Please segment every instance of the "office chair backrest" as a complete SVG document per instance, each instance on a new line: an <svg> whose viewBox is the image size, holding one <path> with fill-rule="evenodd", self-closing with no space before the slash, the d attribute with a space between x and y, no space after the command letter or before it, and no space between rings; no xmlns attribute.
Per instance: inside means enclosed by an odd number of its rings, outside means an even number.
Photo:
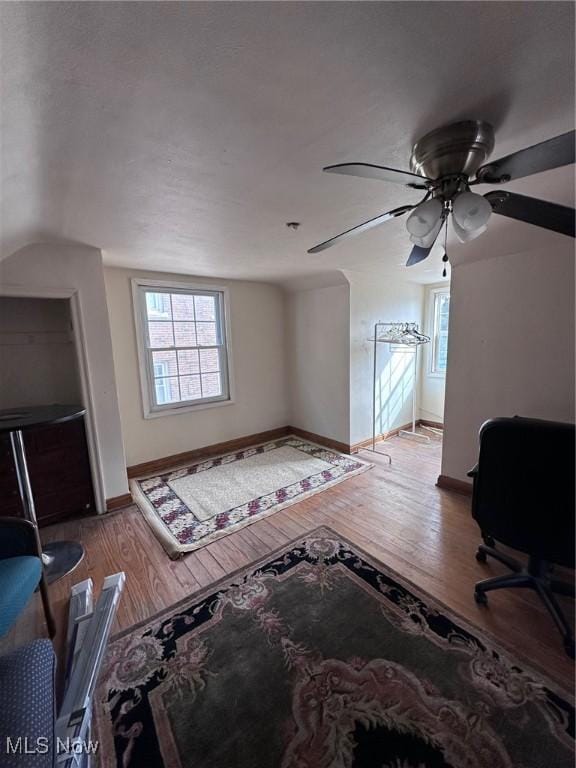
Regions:
<svg viewBox="0 0 576 768"><path fill-rule="evenodd" d="M490 419L480 429L480 453L473 494L472 513L483 532L492 536L498 541L524 552L558 564L574 567L576 455L575 448L575 425L519 417Z"/></svg>

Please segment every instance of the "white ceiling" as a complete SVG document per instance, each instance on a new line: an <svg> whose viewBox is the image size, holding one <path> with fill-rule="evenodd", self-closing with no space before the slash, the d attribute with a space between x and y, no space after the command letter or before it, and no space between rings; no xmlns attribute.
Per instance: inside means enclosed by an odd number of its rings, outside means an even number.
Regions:
<svg viewBox="0 0 576 768"><path fill-rule="evenodd" d="M572 129L574 121L573 3L559 2L237 2L227 3L17 2L1 4L2 255L38 239L79 241L102 248L107 264L211 276L286 281L327 270L374 269L401 273L420 282L436 282L440 275L440 254L410 271L402 267L410 248L401 219L315 256L305 254L309 246L395 206L420 199L419 194L388 183L322 174L322 165L357 160L407 168L411 144L424 132L457 118L481 118L496 125L496 157ZM494 216L488 233L471 245L453 248L458 258L480 258L530 247L540 240L552 246L566 238ZM560 169L509 185L512 189L566 203L573 200L573 169ZM297 233L285 228L288 221L302 222Z"/></svg>

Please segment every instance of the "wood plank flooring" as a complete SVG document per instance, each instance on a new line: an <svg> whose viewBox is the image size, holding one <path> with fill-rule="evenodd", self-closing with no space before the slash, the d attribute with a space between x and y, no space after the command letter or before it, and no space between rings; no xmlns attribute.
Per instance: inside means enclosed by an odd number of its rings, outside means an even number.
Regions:
<svg viewBox="0 0 576 768"><path fill-rule="evenodd" d="M328 526L436 598L465 619L495 636L502 644L567 687L572 684L574 664L565 656L557 630L535 595L528 591L506 590L490 594L488 607L477 606L473 599L474 582L506 571L499 563L478 564L474 557L480 534L470 515L470 499L454 492L439 489L434 485L440 469L441 444L437 438L426 444L395 436L385 444L394 461L391 467L383 457L364 451L359 456L374 463L374 468L175 561L169 559L135 506L100 517L93 517L56 524L41 531L44 542L68 538L82 541L87 555L74 573L51 586L51 594L60 631L54 643L62 655L70 585L91 576L98 592L105 575L124 569L128 581L118 611L115 630L120 630L146 618L292 540L323 524ZM23 616L0 645L0 651L46 633L39 597L35 597ZM570 616L572 601L562 600Z"/></svg>

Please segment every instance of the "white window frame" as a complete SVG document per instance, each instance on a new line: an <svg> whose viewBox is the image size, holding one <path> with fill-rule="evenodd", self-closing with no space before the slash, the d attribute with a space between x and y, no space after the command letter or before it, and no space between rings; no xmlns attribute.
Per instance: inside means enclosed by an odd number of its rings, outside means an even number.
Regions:
<svg viewBox="0 0 576 768"><path fill-rule="evenodd" d="M228 288L224 286L193 282L170 281L133 278L131 282L142 401L144 419L180 414L210 408L234 404L232 367L229 297ZM219 311L217 319L219 333L222 339L220 358L223 393L216 397L168 403L160 406L155 403L153 367L152 356L148 344L146 293L155 289L160 292L187 293L210 295L218 294L218 302ZM177 347L169 347L165 350L179 349Z"/></svg>
<svg viewBox="0 0 576 768"><path fill-rule="evenodd" d="M446 371L439 371L436 367L437 345L437 339L438 335L437 330L438 321L437 312L437 300L439 295L446 295L450 298L450 286L434 288L430 292L430 315L429 326L431 330L430 334L431 338L430 351L430 367L428 375L432 377L441 378L446 378ZM449 330L445 333L449 334Z"/></svg>

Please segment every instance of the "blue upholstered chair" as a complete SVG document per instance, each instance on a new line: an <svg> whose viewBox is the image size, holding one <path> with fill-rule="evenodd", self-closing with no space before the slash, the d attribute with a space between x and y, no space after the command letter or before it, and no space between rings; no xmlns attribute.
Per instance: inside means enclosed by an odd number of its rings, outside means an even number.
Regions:
<svg viewBox="0 0 576 768"><path fill-rule="evenodd" d="M36 527L29 521L15 517L0 517L0 637L7 632L23 609L39 585L47 626L51 638L55 636L55 622L51 611L46 583L43 572L39 539Z"/></svg>

